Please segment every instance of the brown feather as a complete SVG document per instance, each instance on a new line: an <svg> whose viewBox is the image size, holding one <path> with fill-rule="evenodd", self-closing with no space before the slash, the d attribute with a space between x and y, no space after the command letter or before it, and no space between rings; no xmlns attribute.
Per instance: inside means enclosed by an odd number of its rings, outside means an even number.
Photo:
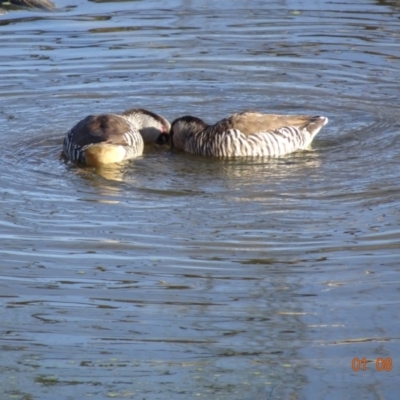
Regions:
<svg viewBox="0 0 400 400"><path fill-rule="evenodd" d="M314 117L300 115L292 115L263 114L256 112L247 111L242 113L236 113L222 120L216 124L215 131L224 131L230 129L237 129L247 136L253 134L260 132L270 132L283 127L290 126L300 128L304 127L313 122Z"/></svg>
<svg viewBox="0 0 400 400"><path fill-rule="evenodd" d="M105 114L103 115L90 115L85 118L76 124L72 129L73 140L77 145L82 147L86 145L100 143L102 142L117 145L126 145L128 144L123 135L133 128L126 119L114 114Z"/></svg>
<svg viewBox="0 0 400 400"><path fill-rule="evenodd" d="M55 9L55 5L52 1L48 0L9 0L9 4L10 3L17 6L42 9L42 10L51 11Z"/></svg>

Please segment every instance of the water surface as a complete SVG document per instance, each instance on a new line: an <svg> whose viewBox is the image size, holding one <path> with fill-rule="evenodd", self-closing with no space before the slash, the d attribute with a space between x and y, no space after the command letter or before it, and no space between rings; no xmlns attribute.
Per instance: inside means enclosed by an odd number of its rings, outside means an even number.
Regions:
<svg viewBox="0 0 400 400"><path fill-rule="evenodd" d="M336 1L283 0L218 3L214 1L112 1L58 0L56 12L12 10L0 17L0 119L2 147L0 158L0 287L0 388L4 399L36 400L97 398L174 399L390 399L399 387L399 296L400 212L399 123L400 11L397 2L364 0L351 5ZM323 114L331 120L315 139L312 149L277 159L217 160L170 152L168 148L147 147L143 156L126 164L97 171L69 165L60 157L63 133L89 113L119 111L138 106L148 108L171 119L190 113L212 122L237 110L254 109L267 112ZM392 360L392 371L377 371L376 359ZM366 371L352 369L353 358L366 359Z"/></svg>

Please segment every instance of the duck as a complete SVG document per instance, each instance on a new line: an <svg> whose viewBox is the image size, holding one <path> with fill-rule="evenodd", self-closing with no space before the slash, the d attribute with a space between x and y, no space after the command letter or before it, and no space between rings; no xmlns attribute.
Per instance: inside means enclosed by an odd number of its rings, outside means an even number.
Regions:
<svg viewBox="0 0 400 400"><path fill-rule="evenodd" d="M233 114L211 125L205 123L202 119L189 115L177 118L172 122L170 131L161 133L156 143L163 144L169 142L172 148L203 156L228 157L251 157L258 156L279 157L300 150L308 148L311 143L322 127L328 123L328 118L323 116L289 115L267 114L255 111L246 111Z"/></svg>
<svg viewBox="0 0 400 400"><path fill-rule="evenodd" d="M63 144L63 152L67 159L73 162L87 166L93 167L120 162L126 160L132 159L142 154L144 149L144 143L155 143L158 137L163 133L169 132L170 128L170 124L168 120L162 116L141 108L133 108L119 114L107 114L89 115L80 121L71 129L66 133Z"/></svg>
<svg viewBox="0 0 400 400"><path fill-rule="evenodd" d="M0 0L0 4L7 3L17 7L21 7L35 9L39 9L47 11L54 11L55 8L55 4L50 0Z"/></svg>

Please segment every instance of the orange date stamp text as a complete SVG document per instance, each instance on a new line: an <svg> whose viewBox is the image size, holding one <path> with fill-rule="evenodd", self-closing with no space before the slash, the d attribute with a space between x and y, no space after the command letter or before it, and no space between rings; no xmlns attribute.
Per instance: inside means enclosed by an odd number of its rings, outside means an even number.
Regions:
<svg viewBox="0 0 400 400"><path fill-rule="evenodd" d="M392 370L393 369L393 365L392 358L389 357L384 359L380 357L376 359L375 363L375 367L377 371L384 371L388 372ZM352 359L352 363L351 364L353 371L366 371L367 367L367 363L369 362L365 357L361 359L360 359L356 357Z"/></svg>

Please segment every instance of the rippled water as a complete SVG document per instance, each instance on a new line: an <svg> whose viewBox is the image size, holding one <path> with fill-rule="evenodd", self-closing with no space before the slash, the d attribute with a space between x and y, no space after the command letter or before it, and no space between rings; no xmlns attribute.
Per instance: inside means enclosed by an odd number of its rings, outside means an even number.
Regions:
<svg viewBox="0 0 400 400"><path fill-rule="evenodd" d="M184 399L392 399L399 387L399 310L400 200L399 133L400 8L397 1L360 1L355 4L324 0L230 1L114 1L58 0L56 12L12 10L0 17L0 119L2 147L0 158L0 302L0 399L80 399L87 398ZM63 133L88 113L124 110L136 106L148 108L170 119L192 113L212 122L237 110L254 109L267 112L324 114L330 119L309 150L275 160L217 160L173 153L166 148L147 147L144 156L129 163L100 170L80 169L65 163L60 156ZM367 359L359 371L352 371L352 359Z"/></svg>

